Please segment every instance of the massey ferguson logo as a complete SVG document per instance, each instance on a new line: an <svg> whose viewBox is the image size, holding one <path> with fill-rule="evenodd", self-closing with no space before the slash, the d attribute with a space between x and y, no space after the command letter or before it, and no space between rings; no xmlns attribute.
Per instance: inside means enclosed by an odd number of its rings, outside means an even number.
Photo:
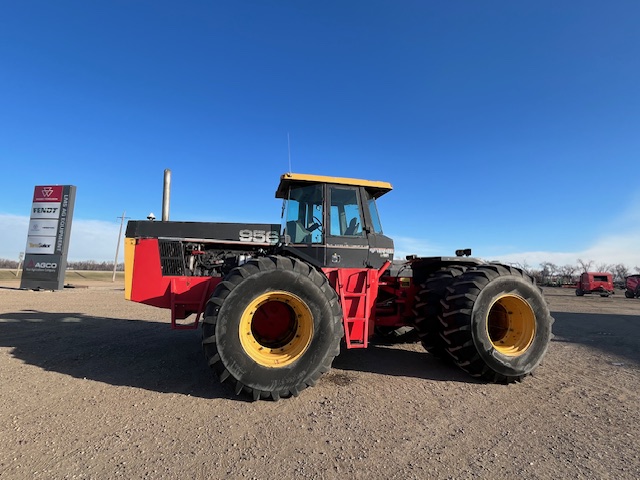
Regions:
<svg viewBox="0 0 640 480"><path fill-rule="evenodd" d="M64 186L52 185L54 186L36 186L34 190L34 194L33 199L34 202L54 202L61 201L62 197L64 193Z"/></svg>

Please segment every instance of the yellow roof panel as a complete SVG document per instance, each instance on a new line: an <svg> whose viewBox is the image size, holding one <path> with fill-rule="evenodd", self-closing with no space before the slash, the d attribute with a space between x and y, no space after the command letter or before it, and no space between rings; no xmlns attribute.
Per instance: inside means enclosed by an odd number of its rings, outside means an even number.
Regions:
<svg viewBox="0 0 640 480"><path fill-rule="evenodd" d="M306 174L286 173L281 176L280 183L276 192L276 198L285 198L289 187L294 184L315 183L324 183L364 187L376 198L393 189L389 182L377 181L340 177L325 176Z"/></svg>

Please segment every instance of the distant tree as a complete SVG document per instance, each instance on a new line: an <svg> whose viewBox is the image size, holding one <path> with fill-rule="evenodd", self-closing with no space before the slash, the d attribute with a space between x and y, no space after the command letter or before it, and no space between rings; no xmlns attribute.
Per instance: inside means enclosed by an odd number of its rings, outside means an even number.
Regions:
<svg viewBox="0 0 640 480"><path fill-rule="evenodd" d="M614 281L622 283L629 274L629 270L628 269L625 265L621 264L616 264L613 268L612 270L614 274Z"/></svg>
<svg viewBox="0 0 640 480"><path fill-rule="evenodd" d="M540 265L541 268L540 273L540 283L543 285L548 285L553 282L556 275L558 271L558 266L550 262L542 262Z"/></svg>
<svg viewBox="0 0 640 480"><path fill-rule="evenodd" d="M577 259L578 264L582 270L582 272L586 272L590 271L594 263L593 260L585 261L581 259Z"/></svg>
<svg viewBox="0 0 640 480"><path fill-rule="evenodd" d="M578 267L574 265L567 264L560 267L559 270L562 280L563 284L572 283L574 281L573 277L575 273L578 269Z"/></svg>
<svg viewBox="0 0 640 480"><path fill-rule="evenodd" d="M92 271L113 271L114 262L97 262L93 260L86 260L82 261L75 261L67 263L67 269L75 270ZM116 270L120 271L124 271L124 264L120 262L117 266Z"/></svg>
<svg viewBox="0 0 640 480"><path fill-rule="evenodd" d="M601 272L613 272L615 267L615 266L611 264L601 263L596 265L596 271Z"/></svg>
<svg viewBox="0 0 640 480"><path fill-rule="evenodd" d="M5 259L0 259L0 268L5 269L17 269L19 265L18 261Z"/></svg>
<svg viewBox="0 0 640 480"><path fill-rule="evenodd" d="M526 260L522 260L524 261L522 263L518 262L513 263L512 265L523 270L526 273L531 275L532 269L530 265L528 264Z"/></svg>
<svg viewBox="0 0 640 480"><path fill-rule="evenodd" d="M537 284L542 285L543 283L542 277L542 273L540 269L535 269L531 268L528 272L535 280Z"/></svg>

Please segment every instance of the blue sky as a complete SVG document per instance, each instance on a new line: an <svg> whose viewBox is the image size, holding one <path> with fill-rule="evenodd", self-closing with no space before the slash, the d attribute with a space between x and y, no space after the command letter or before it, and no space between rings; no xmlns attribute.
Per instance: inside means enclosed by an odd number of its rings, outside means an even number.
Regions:
<svg viewBox="0 0 640 480"><path fill-rule="evenodd" d="M565 264L581 259L640 266L640 183L636 177L640 140L640 5L637 1L581 2L265 1L26 1L0 5L0 164L4 172L0 200L0 258L16 258L24 248L33 186L41 184L72 184L78 186L69 259L113 260L121 213L138 220L161 210L163 170L172 169L171 220L279 222L280 202L273 199L279 176L289 169L287 139L290 134L292 171L390 181L395 189L378 202L385 232L396 239L398 254L451 255L456 248L471 247L478 257L533 264L543 261Z"/></svg>

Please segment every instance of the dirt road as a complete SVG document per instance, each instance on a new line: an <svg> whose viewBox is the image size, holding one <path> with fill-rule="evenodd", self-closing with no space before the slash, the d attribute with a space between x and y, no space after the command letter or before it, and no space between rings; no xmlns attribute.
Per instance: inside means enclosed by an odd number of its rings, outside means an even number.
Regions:
<svg viewBox="0 0 640 480"><path fill-rule="evenodd" d="M306 390L297 398L272 402L250 402L229 392L211 376L201 351L199 331L170 331L167 311L123 301L122 284L92 282L88 287L54 292L19 291L9 281L0 291L0 479L115 478L275 478L450 479L514 477L533 479L640 479L640 301L618 294L610 298L574 296L572 290L552 289L545 291L555 320L555 337L543 365L523 383L507 386L478 383L459 370L426 354L419 345L375 346L365 351L343 351L317 386Z"/></svg>

